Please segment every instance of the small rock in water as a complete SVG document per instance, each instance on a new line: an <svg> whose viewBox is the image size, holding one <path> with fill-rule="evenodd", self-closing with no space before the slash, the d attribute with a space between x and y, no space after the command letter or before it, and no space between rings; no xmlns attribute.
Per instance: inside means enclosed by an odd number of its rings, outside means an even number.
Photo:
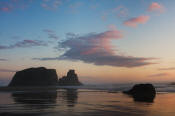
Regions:
<svg viewBox="0 0 175 116"><path fill-rule="evenodd" d="M156 91L154 86L151 84L135 84L133 88L127 91L123 91L123 93L128 94L132 96L133 96L133 97L135 101L148 102L153 102L154 99L156 95Z"/></svg>

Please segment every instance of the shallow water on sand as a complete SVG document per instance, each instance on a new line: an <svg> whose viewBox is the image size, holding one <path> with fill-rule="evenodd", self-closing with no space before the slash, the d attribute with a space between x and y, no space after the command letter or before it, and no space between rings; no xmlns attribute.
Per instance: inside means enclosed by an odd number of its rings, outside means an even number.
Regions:
<svg viewBox="0 0 175 116"><path fill-rule="evenodd" d="M175 116L175 93L158 93L153 103L134 102L131 96L123 94L119 92L114 93L110 93L106 91L97 90L75 89L58 89L57 91L53 91L41 92L37 91L33 92L0 92L0 116L24 116L22 115L29 116L56 116L60 115L67 116L73 115L74 116L116 116L170 116Z"/></svg>

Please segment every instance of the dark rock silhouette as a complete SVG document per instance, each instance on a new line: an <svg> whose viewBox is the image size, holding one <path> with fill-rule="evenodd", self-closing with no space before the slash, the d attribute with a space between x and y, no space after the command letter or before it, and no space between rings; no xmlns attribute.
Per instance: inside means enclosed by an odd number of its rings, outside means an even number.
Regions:
<svg viewBox="0 0 175 116"><path fill-rule="evenodd" d="M154 98L155 98L156 92L154 86L151 84L138 84L134 85L134 86L131 90L127 91L123 91L123 93L128 94L132 96L133 96L134 100L136 101L149 102L153 102Z"/></svg>
<svg viewBox="0 0 175 116"><path fill-rule="evenodd" d="M81 84L83 83L79 82L78 77L74 70L69 70L67 74L67 76L63 76L63 77L59 79L58 84L61 85L65 86L68 85L77 85L75 86L79 85L83 85Z"/></svg>
<svg viewBox="0 0 175 116"><path fill-rule="evenodd" d="M172 82L168 85L175 85L175 82Z"/></svg>
<svg viewBox="0 0 175 116"><path fill-rule="evenodd" d="M16 73L11 81L8 86L12 87L23 86L52 86L57 84L58 82L57 73L56 75L56 70L54 69L47 69L43 67L38 67L40 68L31 68L25 69L21 71L16 72Z"/></svg>
<svg viewBox="0 0 175 116"><path fill-rule="evenodd" d="M55 69L47 69L44 67L39 67L37 68L31 68L25 69L21 71L16 72L16 73L12 79L8 86L13 88L15 87L35 87L39 86L43 87L54 86L60 86L58 85L65 86L78 86L83 84L80 81L79 83L78 77L74 70L69 70L67 74L67 76L64 76L58 80L57 74ZM11 89L13 89L12 88L8 88Z"/></svg>

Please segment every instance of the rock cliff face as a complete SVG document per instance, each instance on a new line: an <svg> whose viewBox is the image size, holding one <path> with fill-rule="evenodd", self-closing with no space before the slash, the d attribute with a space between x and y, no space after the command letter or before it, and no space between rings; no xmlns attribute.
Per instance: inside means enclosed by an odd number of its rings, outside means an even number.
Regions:
<svg viewBox="0 0 175 116"><path fill-rule="evenodd" d="M128 94L132 96L133 96L134 100L136 101L149 102L153 102L154 99L156 95L156 91L153 85L151 84L138 84L134 85L134 87L128 91L124 91L123 93Z"/></svg>
<svg viewBox="0 0 175 116"><path fill-rule="evenodd" d="M13 87L22 86L52 86L57 84L58 82L57 73L56 75L56 70L54 69L47 69L43 67L38 67L40 68L33 68L25 69L21 71L16 72L16 73L11 81L8 86L15 86Z"/></svg>
<svg viewBox="0 0 175 116"><path fill-rule="evenodd" d="M83 85L81 84L83 83L79 82L78 77L74 70L69 70L67 74L67 76L63 76L63 77L59 79L58 84L61 85L65 86L68 85Z"/></svg>

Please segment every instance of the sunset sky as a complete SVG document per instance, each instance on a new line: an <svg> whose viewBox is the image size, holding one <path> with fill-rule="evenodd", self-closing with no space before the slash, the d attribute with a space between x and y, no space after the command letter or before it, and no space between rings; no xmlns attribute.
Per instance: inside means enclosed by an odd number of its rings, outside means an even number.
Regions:
<svg viewBox="0 0 175 116"><path fill-rule="evenodd" d="M175 51L175 22L175 0L0 0L0 80L10 80L16 71L32 67L39 67L41 66L56 69L59 78L66 74L69 69L75 69L81 81L85 83L108 83L143 82L160 82L175 81Z"/></svg>

